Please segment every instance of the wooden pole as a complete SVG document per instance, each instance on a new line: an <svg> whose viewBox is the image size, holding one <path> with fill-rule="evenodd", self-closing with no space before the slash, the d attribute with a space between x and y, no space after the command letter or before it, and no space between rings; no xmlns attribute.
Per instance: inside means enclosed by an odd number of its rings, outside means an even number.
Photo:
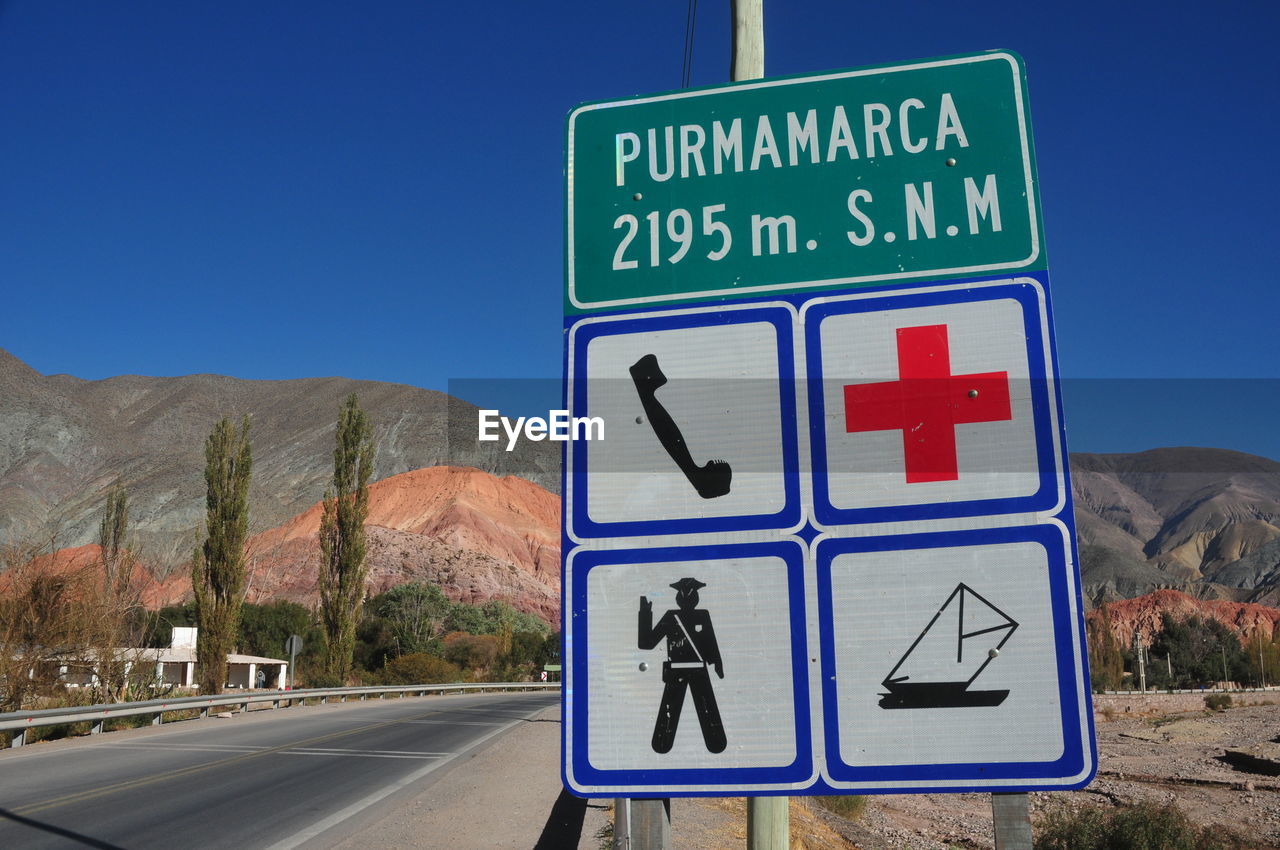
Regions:
<svg viewBox="0 0 1280 850"><path fill-rule="evenodd" d="M789 850L789 797L781 796L747 797L747 850Z"/></svg>
<svg viewBox="0 0 1280 850"><path fill-rule="evenodd" d="M671 843L670 802L667 797L656 799L631 799L629 809L631 850L669 850Z"/></svg>
<svg viewBox="0 0 1280 850"><path fill-rule="evenodd" d="M763 78L764 74L763 0L731 0L732 24L731 81L740 81ZM747 797L747 814L748 850L786 850L789 846L789 797Z"/></svg>
<svg viewBox="0 0 1280 850"><path fill-rule="evenodd" d="M1028 797L1026 793L992 793L992 808L996 850L1032 850L1033 846Z"/></svg>
<svg viewBox="0 0 1280 850"><path fill-rule="evenodd" d="M732 37L731 80L736 81L762 78L764 74L764 44L762 0L731 0L731 8L733 20Z"/></svg>

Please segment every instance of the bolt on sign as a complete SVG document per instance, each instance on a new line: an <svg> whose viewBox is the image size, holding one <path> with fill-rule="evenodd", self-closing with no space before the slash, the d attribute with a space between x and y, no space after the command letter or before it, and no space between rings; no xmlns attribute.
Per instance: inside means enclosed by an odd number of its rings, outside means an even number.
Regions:
<svg viewBox="0 0 1280 850"><path fill-rule="evenodd" d="M567 118L565 397L573 415L603 418L607 439L567 444L564 469L564 777L567 788L583 796L1001 791L1080 788L1096 771L1078 567L1048 285L1022 61L999 51L582 105Z"/></svg>

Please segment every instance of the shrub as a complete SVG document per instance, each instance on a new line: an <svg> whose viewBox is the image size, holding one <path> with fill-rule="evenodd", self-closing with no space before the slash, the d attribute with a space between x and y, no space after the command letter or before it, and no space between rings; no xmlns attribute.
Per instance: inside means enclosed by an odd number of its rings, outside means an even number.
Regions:
<svg viewBox="0 0 1280 850"><path fill-rule="evenodd" d="M1217 694L1209 694L1204 697L1204 701L1206 708L1212 711L1221 711L1232 706L1232 697L1228 694L1222 692Z"/></svg>
<svg viewBox="0 0 1280 850"><path fill-rule="evenodd" d="M462 668L476 670L483 670L492 666L500 655L498 639L490 635L482 635L454 632L444 637L444 655L447 660Z"/></svg>
<svg viewBox="0 0 1280 850"><path fill-rule="evenodd" d="M1173 804L1161 806L1154 803L1146 802L1109 810L1090 808L1074 811L1059 810L1048 815L1040 825L1035 843L1036 850L1242 850L1249 845L1230 831L1214 826L1197 827Z"/></svg>
<svg viewBox="0 0 1280 850"><path fill-rule="evenodd" d="M829 812L847 820L852 821L859 819L865 811L868 802L867 797L859 795L829 795L825 796L816 796L811 798L817 805Z"/></svg>
<svg viewBox="0 0 1280 850"><path fill-rule="evenodd" d="M384 669L384 678L387 684L397 684L404 685L449 683L461 681L462 673L456 666L438 657L425 653L412 653L388 661Z"/></svg>

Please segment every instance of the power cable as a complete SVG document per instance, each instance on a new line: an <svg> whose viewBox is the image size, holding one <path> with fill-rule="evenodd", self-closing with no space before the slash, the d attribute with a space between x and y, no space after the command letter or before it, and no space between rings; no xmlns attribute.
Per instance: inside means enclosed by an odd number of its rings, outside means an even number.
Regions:
<svg viewBox="0 0 1280 850"><path fill-rule="evenodd" d="M688 0L686 19L685 40L681 81L681 88L688 88L691 82L692 64L696 27L697 0Z"/></svg>

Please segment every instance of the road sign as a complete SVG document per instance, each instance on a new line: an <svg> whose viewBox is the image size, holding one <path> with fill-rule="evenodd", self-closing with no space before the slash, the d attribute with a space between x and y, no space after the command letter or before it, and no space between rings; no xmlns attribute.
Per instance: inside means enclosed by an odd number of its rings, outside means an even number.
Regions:
<svg viewBox="0 0 1280 850"><path fill-rule="evenodd" d="M579 311L669 303L705 296L743 297L763 293L1044 268L1023 70L1019 58L1005 51L802 77L774 79L582 106L569 115L567 158L567 311Z"/></svg>
<svg viewBox="0 0 1280 850"><path fill-rule="evenodd" d="M570 790L589 796L1017 790L1080 787L1096 768L1063 424L1020 62L1007 52L588 105L569 117L566 396L572 415L602 418L605 439L573 442L566 450L564 495L565 781Z"/></svg>

